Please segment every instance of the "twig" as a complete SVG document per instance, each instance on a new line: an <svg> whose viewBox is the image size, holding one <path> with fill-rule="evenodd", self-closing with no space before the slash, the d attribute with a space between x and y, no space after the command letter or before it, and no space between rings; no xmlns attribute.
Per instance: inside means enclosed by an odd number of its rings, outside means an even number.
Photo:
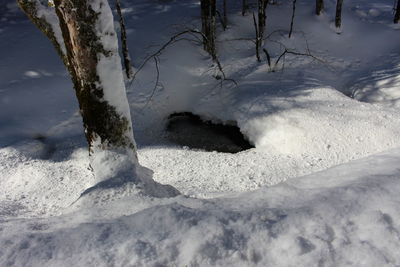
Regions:
<svg viewBox="0 0 400 267"><path fill-rule="evenodd" d="M263 50L266 55L268 65L271 70L271 60L270 56L268 52L264 47Z"/></svg>
<svg viewBox="0 0 400 267"><path fill-rule="evenodd" d="M259 53L259 51L260 43L259 45L260 40L259 36L258 27L254 12L253 13L253 20L255 31L256 37L255 41L256 49L256 53L257 61L259 62L261 61Z"/></svg>
<svg viewBox="0 0 400 267"><path fill-rule="evenodd" d="M191 29L186 30L176 34L170 38L170 40L160 47L157 51L145 58L143 62L138 68L132 77L129 87L131 86L138 73L143 69L150 59L154 58L155 61L157 74L156 83L149 100L146 104L147 105L151 98L154 94L157 86L159 82L159 78L160 72L159 74L158 58L161 54L168 46L180 41L187 41L191 40L183 37L181 39L180 37L186 34L195 35L199 35L203 38L207 37L201 32L197 30ZM233 83L237 86L237 82L233 79L227 78L222 66L217 56L216 55L213 59L222 75L221 87L223 81L229 81ZM199 40L198 38L195 39Z"/></svg>
<svg viewBox="0 0 400 267"><path fill-rule="evenodd" d="M324 63L325 62L321 59L320 59L309 53L302 53L294 51L288 50L286 47L284 51L279 57L278 57L274 64L274 68L276 67L279 62L282 58L283 56L284 58L286 54L291 54L299 56L307 56L312 58L320 62Z"/></svg>
<svg viewBox="0 0 400 267"><path fill-rule="evenodd" d="M292 33L293 29L294 20L296 8L296 0L293 0L293 7L291 21L289 34L289 38L291 38Z"/></svg>
<svg viewBox="0 0 400 267"><path fill-rule="evenodd" d="M156 77L156 81L151 94L149 98L147 100L145 104L142 109L146 108L148 104L149 104L153 97L156 91L157 87L159 83L159 80L160 74L158 62L159 60L157 56L154 57L154 58L156 69L156 73L157 73Z"/></svg>
<svg viewBox="0 0 400 267"><path fill-rule="evenodd" d="M217 14L219 19L224 31L226 30L227 26L224 21L224 20L221 15L219 11L216 11L216 15Z"/></svg>
<svg viewBox="0 0 400 267"><path fill-rule="evenodd" d="M168 46L177 41L178 37L188 33L193 33L200 34L204 37L205 37L200 31L194 30L186 30L184 31L179 33L171 37L169 41L167 42L159 49L154 53L147 57L134 74L132 78L133 81L135 79L137 74L141 71L148 61L154 57L159 56Z"/></svg>

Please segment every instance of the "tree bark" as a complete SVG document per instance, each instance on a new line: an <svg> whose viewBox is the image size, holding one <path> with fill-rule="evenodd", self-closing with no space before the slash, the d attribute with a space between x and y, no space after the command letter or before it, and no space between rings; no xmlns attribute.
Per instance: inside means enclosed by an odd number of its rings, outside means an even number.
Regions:
<svg viewBox="0 0 400 267"><path fill-rule="evenodd" d="M133 74L133 70L129 53L127 42L127 37L125 23L121 9L121 7L120 0L116 0L116 7L119 18L119 20L121 31L121 38L122 52L125 70L126 76L128 80L132 79Z"/></svg>
<svg viewBox="0 0 400 267"><path fill-rule="evenodd" d="M336 10L335 23L336 28L341 28L342 9L343 1L344 0L337 0Z"/></svg>
<svg viewBox="0 0 400 267"><path fill-rule="evenodd" d="M214 61L216 58L216 49L215 45L216 33L216 0L201 0L201 17L202 23L203 43L204 49L209 53Z"/></svg>
<svg viewBox="0 0 400 267"><path fill-rule="evenodd" d="M268 0L258 0L258 31L260 36L263 37L263 34L265 30L266 22L266 8L268 4Z"/></svg>
<svg viewBox="0 0 400 267"><path fill-rule="evenodd" d="M316 15L320 15L324 9L324 4L323 0L316 0Z"/></svg>
<svg viewBox="0 0 400 267"><path fill-rule="evenodd" d="M223 0L223 14L224 26L224 30L225 30L228 24L227 9L227 0Z"/></svg>
<svg viewBox="0 0 400 267"><path fill-rule="evenodd" d="M90 163L97 181L100 185L107 181L133 182L141 192L149 195L161 197L171 197L180 193L170 185L163 186L153 181L150 174L138 162L136 151L136 146L133 135L129 104L127 99L120 57L118 53L118 39L114 28L112 12L106 0L54 0L55 10L41 4L40 0L17 0L18 4L31 20L51 41L62 59L70 74L75 90L84 124L86 138L89 146Z"/></svg>
<svg viewBox="0 0 400 267"><path fill-rule="evenodd" d="M256 56L258 61L261 61L260 54L261 47L263 42L263 38L265 30L266 24L266 9L268 4L268 0L258 0L258 23L259 24L255 25L256 29Z"/></svg>
<svg viewBox="0 0 400 267"><path fill-rule="evenodd" d="M248 8L247 0L242 0L242 16L245 16L246 13Z"/></svg>
<svg viewBox="0 0 400 267"><path fill-rule="evenodd" d="M123 172L130 173L134 177L138 164L129 107L126 95L118 49L117 36L114 29L111 10L107 2L103 0L96 1L76 0L54 0L55 6L66 49L70 75L74 85L82 117L91 158L91 165L98 181L106 180ZM108 173L116 167L107 164L114 164L117 157L122 164L117 173Z"/></svg>
<svg viewBox="0 0 400 267"><path fill-rule="evenodd" d="M216 37L216 0L210 0L210 8L211 6L210 15L210 29L211 34L209 40L210 38L210 45L209 49L213 60L217 59L216 58L216 43L215 45Z"/></svg>
<svg viewBox="0 0 400 267"><path fill-rule="evenodd" d="M208 32L210 31L209 26L209 16L210 4L209 0L201 0L201 17L202 27L203 39L203 43L204 51L205 49L208 53L208 39L207 39L210 33Z"/></svg>
<svg viewBox="0 0 400 267"><path fill-rule="evenodd" d="M395 24L399 23L400 17L400 0L397 0L397 5L395 14L394 18L394 22Z"/></svg>

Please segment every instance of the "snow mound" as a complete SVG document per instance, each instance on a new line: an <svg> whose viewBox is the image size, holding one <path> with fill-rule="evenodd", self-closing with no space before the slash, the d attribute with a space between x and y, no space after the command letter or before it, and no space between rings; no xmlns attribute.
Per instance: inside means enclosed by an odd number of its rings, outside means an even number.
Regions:
<svg viewBox="0 0 400 267"><path fill-rule="evenodd" d="M395 150L307 176L290 180L279 185L239 195L233 195L211 200L203 200L180 197L162 202L149 200L140 210L129 211L128 204L136 205L135 199L128 198L110 203L107 207L85 209L53 218L18 221L8 219L1 222L0 241L2 249L0 256L0 265L59 265L64 266L79 265L156 266L165 265L188 266L267 266L311 266L317 263L330 266L376 266L382 264L392 266L400 264L398 249L400 245L399 207L400 173L398 169L400 162L400 150Z"/></svg>

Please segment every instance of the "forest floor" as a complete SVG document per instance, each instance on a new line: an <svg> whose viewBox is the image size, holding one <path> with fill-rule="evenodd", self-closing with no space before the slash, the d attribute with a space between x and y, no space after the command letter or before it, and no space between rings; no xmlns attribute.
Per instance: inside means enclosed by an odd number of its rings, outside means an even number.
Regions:
<svg viewBox="0 0 400 267"><path fill-rule="evenodd" d="M0 266L7 266L260 266L400 266L400 61L400 26L392 24L393 0L357 0L344 2L342 30L333 28L335 0L325 1L326 11L319 17L314 14L314 0L297 2L293 36L288 38L292 8L291 1L280 1L268 7L265 47L273 60L269 67L264 53L260 63L255 58L253 19L251 13L241 17L240 2L229 3L229 24L226 31L218 27L217 50L226 80L199 43L196 36L189 34L163 51L156 59L150 59L127 87L140 163L151 170L156 181L173 186L183 194L175 198L163 199L140 196L129 186L114 188L77 200L82 192L94 183L77 103L68 75L50 43L29 21L12 0L7 0L0 8ZM136 69L174 35L188 29L199 29L199 2L192 0L137 0L123 3L131 55ZM254 147L236 154L205 151L171 143L166 130L169 115L178 112L190 112L204 119L223 124L236 125ZM187 135L202 135L206 139L219 138L195 129ZM306 55L288 54L275 63L285 49Z"/></svg>

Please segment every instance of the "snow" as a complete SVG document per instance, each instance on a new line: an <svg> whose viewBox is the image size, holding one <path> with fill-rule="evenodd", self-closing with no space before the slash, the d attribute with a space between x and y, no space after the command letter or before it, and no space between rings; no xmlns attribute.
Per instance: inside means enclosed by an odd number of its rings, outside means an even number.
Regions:
<svg viewBox="0 0 400 267"><path fill-rule="evenodd" d="M28 77L33 78L37 78L41 76L40 73L39 73L35 71L26 71L24 74Z"/></svg>
<svg viewBox="0 0 400 267"><path fill-rule="evenodd" d="M253 265L306 266L320 264L331 266L355 265L360 266L374 266L380 264L395 266L400 263L398 251L399 233L399 207L398 203L400 150L398 149L307 176L296 178L276 186L246 193L207 200L181 197L150 201L143 198L139 202L135 197L105 202L101 205L46 219L39 218L20 220L10 220L2 223L1 241L3 249L3 265L119 265L138 265L155 266L164 265L193 266L197 265L234 266Z"/></svg>
<svg viewBox="0 0 400 267"><path fill-rule="evenodd" d="M230 6L228 31L218 30L218 54L226 75L238 84L214 79L220 72L199 45L182 40L167 48L159 57L159 83L155 84L156 72L153 59L139 72L134 82L127 85L129 105L118 111L129 119L131 112L141 167L138 172L147 190L143 191L123 174L117 179L99 184L89 167L89 158L77 105L69 78L49 41L37 31L11 1L0 8L2 19L0 35L0 102L3 108L0 117L0 266L7 266L93 266L400 266L400 223L400 111L399 28L392 25L392 0L356 0L344 3L343 24L340 35L330 28L334 17L335 1L325 1L326 12L318 18L313 13L314 1L298 2L293 37L287 38L292 3L286 2L269 6L266 37L271 34L265 45L274 63L282 52L282 45L301 53L309 52L318 59L289 54L271 69L264 63L256 63L253 43L237 38L253 38L254 32L251 16L240 16L240 3ZM124 5L131 55L136 68L174 34L189 27L200 28L198 1L156 1L138 0ZM169 113L189 111L215 121L230 124L234 121L256 148L235 154L201 151L169 144L164 129ZM108 88L124 88L121 69L115 67L120 60L116 52L114 24L110 23L111 11L107 10L107 16L99 22L108 29L98 35L115 54L111 59L101 58L98 70L106 79L100 81ZM99 153L99 169L106 176L113 176L121 170L125 160L118 155L106 155L106 159L115 158L117 164L104 163ZM106 100L119 105L124 94L123 90L104 95ZM99 1L92 1L96 10L102 8ZM162 187L150 181L150 177L161 184L170 185Z"/></svg>
<svg viewBox="0 0 400 267"><path fill-rule="evenodd" d="M131 121L129 106L129 104L126 99L126 92L121 63L120 65L121 59L118 53L118 43L117 34L114 28L114 22L111 8L107 2L103 0L91 1L91 7L93 11L100 14L97 19L95 31L99 40L103 47L109 54L105 55L99 54L99 58L97 67L97 71L104 94L103 99L116 109L119 114ZM132 130L130 129L130 134L130 138Z"/></svg>

